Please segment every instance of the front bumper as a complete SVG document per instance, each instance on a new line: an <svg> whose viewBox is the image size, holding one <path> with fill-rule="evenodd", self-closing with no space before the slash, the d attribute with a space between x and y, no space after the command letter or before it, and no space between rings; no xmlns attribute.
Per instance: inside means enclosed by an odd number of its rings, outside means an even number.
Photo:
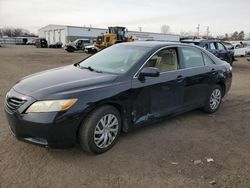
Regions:
<svg viewBox="0 0 250 188"><path fill-rule="evenodd" d="M67 112L61 113L54 112L46 113L24 113L20 112L20 109L25 108L25 104L27 106L31 105L25 103L18 109L11 112L5 104L5 111L7 119L9 123L10 129L17 139L23 141L47 147L58 148L65 148L74 146L76 142L78 126L80 125L80 119L75 116L71 115L67 115ZM15 90L11 92L16 94ZM29 103L29 101L26 102Z"/></svg>

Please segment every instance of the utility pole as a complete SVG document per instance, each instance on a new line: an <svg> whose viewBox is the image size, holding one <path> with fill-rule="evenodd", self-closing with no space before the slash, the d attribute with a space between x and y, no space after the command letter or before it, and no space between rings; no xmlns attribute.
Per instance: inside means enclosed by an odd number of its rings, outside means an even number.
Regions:
<svg viewBox="0 0 250 188"><path fill-rule="evenodd" d="M208 38L210 33L209 26L207 26L207 31L206 29L207 35L207 40Z"/></svg>
<svg viewBox="0 0 250 188"><path fill-rule="evenodd" d="M196 29L197 29L197 37L199 37L200 33L200 25L199 23Z"/></svg>

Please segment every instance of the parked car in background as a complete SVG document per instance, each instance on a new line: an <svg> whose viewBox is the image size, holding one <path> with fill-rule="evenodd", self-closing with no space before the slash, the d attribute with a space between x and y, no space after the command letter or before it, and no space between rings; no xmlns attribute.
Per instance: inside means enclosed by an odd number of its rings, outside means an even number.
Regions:
<svg viewBox="0 0 250 188"><path fill-rule="evenodd" d="M26 44L27 45L35 45L36 39L31 39L27 41Z"/></svg>
<svg viewBox="0 0 250 188"><path fill-rule="evenodd" d="M233 61L235 61L234 54L234 45L232 43L228 42L223 42L224 45L227 49L229 51L233 54Z"/></svg>
<svg viewBox="0 0 250 188"><path fill-rule="evenodd" d="M234 51L234 55L235 57L238 56L242 56L240 57L246 56L247 52L247 47L244 45L240 43L234 43L233 45Z"/></svg>
<svg viewBox="0 0 250 188"><path fill-rule="evenodd" d="M78 140L84 151L98 154L106 151L114 145L121 131L126 132L136 127L164 118L172 116L195 109L202 109L208 113L214 113L219 109L222 99L231 87L232 77L232 67L204 49L196 46L178 43L156 42L132 42L116 44L101 51L78 63L34 74L26 77L17 82L11 90L7 93L5 103L5 110L11 130L18 139L44 146L55 147L66 147L74 145Z"/></svg>
<svg viewBox="0 0 250 188"><path fill-rule="evenodd" d="M217 57L227 62L231 65L233 64L234 56L234 54L232 50L228 50L222 42L217 40L198 39L193 39L195 40L189 39L187 40L183 40L180 42L184 43L193 44L201 47L207 50L213 54Z"/></svg>
<svg viewBox="0 0 250 188"><path fill-rule="evenodd" d="M65 45L64 48L65 50L69 52L80 51L80 50L83 51L85 50L85 46L89 46L89 45L93 44L93 40L89 39L78 39L73 42L71 42Z"/></svg>
<svg viewBox="0 0 250 188"><path fill-rule="evenodd" d="M247 50L247 54L250 54L250 43L247 43L246 46Z"/></svg>
<svg viewBox="0 0 250 188"><path fill-rule="evenodd" d="M62 48L63 43L61 42L55 42L51 44L50 43L49 48Z"/></svg>
<svg viewBox="0 0 250 188"><path fill-rule="evenodd" d="M35 40L35 46L38 48L47 48L48 46L47 40L44 38L39 38Z"/></svg>
<svg viewBox="0 0 250 188"><path fill-rule="evenodd" d="M224 46L229 50L234 50L234 45L232 43L228 42L223 42Z"/></svg>
<svg viewBox="0 0 250 188"><path fill-rule="evenodd" d="M93 44L93 45L86 46L84 51L89 54L94 54L101 50L102 49L100 49Z"/></svg>

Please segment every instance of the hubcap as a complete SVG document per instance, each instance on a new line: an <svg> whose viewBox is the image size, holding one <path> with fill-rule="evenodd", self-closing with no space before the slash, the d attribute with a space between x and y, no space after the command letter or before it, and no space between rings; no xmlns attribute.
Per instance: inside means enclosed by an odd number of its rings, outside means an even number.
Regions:
<svg viewBox="0 0 250 188"><path fill-rule="evenodd" d="M213 110L217 109L221 101L221 91L219 89L215 89L212 93L210 97L210 106L212 110Z"/></svg>
<svg viewBox="0 0 250 188"><path fill-rule="evenodd" d="M116 116L112 114L107 114L100 119L96 126L94 133L94 141L97 147L101 148L105 148L111 145L112 143L115 139L117 135L119 126L118 120Z"/></svg>

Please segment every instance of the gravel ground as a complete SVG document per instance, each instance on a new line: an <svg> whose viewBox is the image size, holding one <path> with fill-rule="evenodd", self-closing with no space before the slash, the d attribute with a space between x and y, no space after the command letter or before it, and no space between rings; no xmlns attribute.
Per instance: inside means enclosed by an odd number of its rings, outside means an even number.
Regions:
<svg viewBox="0 0 250 188"><path fill-rule="evenodd" d="M96 188L125 187L193 187L241 187L246 188L250 187L250 62L243 58L238 58L233 67L234 76L231 90L224 100L220 110L211 116L198 110L183 114L177 117L141 128L126 134L122 134L118 142L110 151L98 156L89 155L81 151L79 145L72 149L62 150L48 149L17 141L10 132L3 110L5 94L15 82L24 76L40 71L77 62L87 56L83 53L68 53L61 49L38 49L32 46L6 46L0 48L0 151L0 187L91 187ZM211 158L215 161L207 163L207 158Z"/></svg>

